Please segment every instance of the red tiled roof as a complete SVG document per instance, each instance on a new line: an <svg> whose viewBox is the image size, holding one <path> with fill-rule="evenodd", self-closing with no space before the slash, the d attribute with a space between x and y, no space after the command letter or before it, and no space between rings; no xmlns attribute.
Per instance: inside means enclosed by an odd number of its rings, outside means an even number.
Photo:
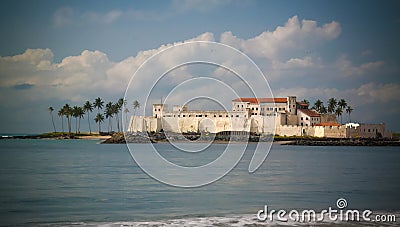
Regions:
<svg viewBox="0 0 400 227"><path fill-rule="evenodd" d="M309 106L309 104L304 102L297 102L298 105L305 106Z"/></svg>
<svg viewBox="0 0 400 227"><path fill-rule="evenodd" d="M287 102L287 98L238 98L231 101L236 102L242 102L259 103L285 103Z"/></svg>
<svg viewBox="0 0 400 227"><path fill-rule="evenodd" d="M314 125L316 126L341 126L341 124L333 122L323 122L325 123L320 123Z"/></svg>
<svg viewBox="0 0 400 227"><path fill-rule="evenodd" d="M311 117L318 117L321 115L315 111L306 109L298 109L298 111L300 111L307 115Z"/></svg>

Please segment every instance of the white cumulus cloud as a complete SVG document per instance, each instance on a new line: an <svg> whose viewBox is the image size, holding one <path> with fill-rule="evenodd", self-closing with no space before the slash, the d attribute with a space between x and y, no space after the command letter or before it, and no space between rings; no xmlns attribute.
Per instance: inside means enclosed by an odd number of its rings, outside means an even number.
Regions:
<svg viewBox="0 0 400 227"><path fill-rule="evenodd" d="M261 57L269 59L278 59L285 56L285 52L289 50L293 51L297 49L307 50L309 48L315 48L316 45L320 45L324 42L337 38L341 32L341 27L339 23L334 21L331 22L318 27L317 22L310 20L303 20L300 22L297 16L288 19L284 26L279 26L273 31L266 31L255 37L245 40L246 39L241 39L233 35L232 32L226 32L221 35L221 42L235 47L243 51L247 54L257 57Z"/></svg>

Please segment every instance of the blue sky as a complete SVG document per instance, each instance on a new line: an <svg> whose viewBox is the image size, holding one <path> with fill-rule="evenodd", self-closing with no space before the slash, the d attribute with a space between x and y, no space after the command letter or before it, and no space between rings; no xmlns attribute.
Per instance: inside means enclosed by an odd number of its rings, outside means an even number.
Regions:
<svg viewBox="0 0 400 227"><path fill-rule="evenodd" d="M126 83L139 64L162 46L195 38L226 43L244 52L257 63L268 78L275 96L295 95L302 99L308 99L312 102L319 98L326 102L329 97L344 98L354 107L353 118L360 122L386 122L390 130L400 131L400 107L394 104L400 101L399 65L400 61L400 13L400 3L395 1L246 1L214 0L203 1L2 1L0 9L1 20L0 53L0 115L2 122L0 132L42 132L52 130L46 109L50 104L57 109L67 102L77 105L101 95L107 102L121 96L126 88ZM278 27L285 31L278 34Z"/></svg>

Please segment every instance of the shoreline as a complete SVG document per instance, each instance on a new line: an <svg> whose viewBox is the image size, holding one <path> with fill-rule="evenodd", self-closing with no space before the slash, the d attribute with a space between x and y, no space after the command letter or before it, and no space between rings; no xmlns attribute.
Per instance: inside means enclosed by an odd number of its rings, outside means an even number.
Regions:
<svg viewBox="0 0 400 227"><path fill-rule="evenodd" d="M62 132L59 132L55 133L46 133L31 135L4 135L0 136L0 140L5 139L38 139L59 140L72 140L76 139L81 140L103 140L103 141L111 138L113 136L109 135L100 135L97 133L90 134L85 132L76 134L74 133L69 134L69 133Z"/></svg>
<svg viewBox="0 0 400 227"><path fill-rule="evenodd" d="M325 138L303 137L284 137L276 136L273 140L273 145L294 146L400 146L400 140L396 139L388 139L380 138L382 139L368 138ZM39 139L62 140L69 140L73 139L84 140L94 140L101 141L102 144L121 144L126 143L125 137L123 133L119 132L112 135L104 135L84 133L74 134L76 133L46 133L35 135L15 135L17 136L7 135L1 136L0 139ZM198 140L194 139L182 140L173 140L173 142L184 143L210 143L217 144L240 143L249 143L268 142L271 138L267 140L255 136L251 136L248 141L238 138L230 140L225 137L221 138L215 137L213 141L207 140ZM169 140L163 135L150 135L150 137L146 134L132 134L127 136L128 140L128 143L169 143Z"/></svg>
<svg viewBox="0 0 400 227"><path fill-rule="evenodd" d="M252 136L244 138L245 137L235 137L231 138L223 137L216 137L210 140L195 140L197 139L180 140L173 138L168 138L162 134L155 134L151 135L143 134L132 134L124 136L122 133L115 133L112 137L102 142L106 144L117 144L126 143L126 139L130 143L169 143L169 141L181 143L212 143L217 144L240 143L248 143L271 142L272 137L262 137ZM274 137L272 141L274 145L293 146L400 146L400 140L394 139L390 139L360 138L356 139L352 138L326 138L304 137Z"/></svg>

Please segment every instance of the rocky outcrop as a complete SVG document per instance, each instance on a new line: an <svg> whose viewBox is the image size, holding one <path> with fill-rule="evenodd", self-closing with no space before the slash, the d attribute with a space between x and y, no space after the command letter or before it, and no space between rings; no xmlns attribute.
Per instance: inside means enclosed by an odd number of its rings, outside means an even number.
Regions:
<svg viewBox="0 0 400 227"><path fill-rule="evenodd" d="M146 134L140 133L128 133L124 135L124 133L120 132L119 133L115 133L110 137L112 138L107 139L101 143L106 144L123 144L127 142L130 143L154 143L155 141Z"/></svg>

